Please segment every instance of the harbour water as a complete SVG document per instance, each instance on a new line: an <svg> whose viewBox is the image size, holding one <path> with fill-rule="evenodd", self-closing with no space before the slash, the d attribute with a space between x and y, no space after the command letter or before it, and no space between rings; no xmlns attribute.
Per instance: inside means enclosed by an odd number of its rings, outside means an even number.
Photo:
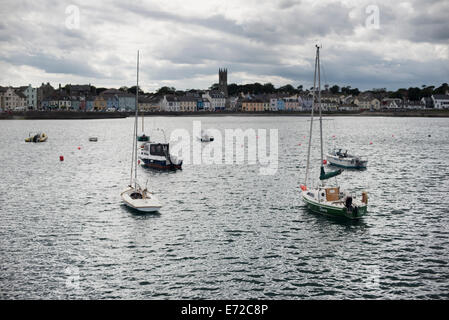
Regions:
<svg viewBox="0 0 449 320"><path fill-rule="evenodd" d="M337 220L307 212L301 199L299 186L304 179L309 123L306 117L265 117L146 117L145 128L164 128L168 136L176 128L192 129L192 121L200 120L204 128L229 129L278 129L279 164L275 175L259 175L259 165L201 165L185 164L180 172L156 172L139 168L140 180L147 183L165 205L159 214L139 215L122 205L119 194L129 182L133 119L73 120L9 120L0 122L0 154L1 172L0 195L0 299L247 299L353 299L357 298L390 299L449 299L449 120L441 118L380 118L338 117L324 121L325 141L329 147L339 145L369 158L368 169L364 171L346 171L338 178L341 185L357 191L367 190L369 197L368 215L360 221ZM41 130L49 135L48 142L37 144L23 142L29 131ZM314 132L314 178L319 170L318 130ZM98 142L88 142L89 136L98 136ZM161 134L146 130L153 138Z"/></svg>

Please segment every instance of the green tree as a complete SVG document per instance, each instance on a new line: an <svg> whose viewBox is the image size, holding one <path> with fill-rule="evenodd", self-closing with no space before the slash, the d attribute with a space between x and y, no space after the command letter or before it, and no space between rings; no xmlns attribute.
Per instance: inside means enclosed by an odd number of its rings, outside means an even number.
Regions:
<svg viewBox="0 0 449 320"><path fill-rule="evenodd" d="M288 84L283 86L278 89L278 92L285 92L291 94L297 93L296 92L296 91L294 87L290 84Z"/></svg>
<svg viewBox="0 0 449 320"><path fill-rule="evenodd" d="M447 83L443 83L441 86L436 89L435 89L433 93L436 94L447 94L445 93L449 91L449 85Z"/></svg>
<svg viewBox="0 0 449 320"><path fill-rule="evenodd" d="M174 87L163 86L162 88L161 86L161 88L157 90L157 94L165 95L168 94L174 94L176 90Z"/></svg>
<svg viewBox="0 0 449 320"><path fill-rule="evenodd" d="M265 83L263 86L263 92L266 93L271 93L275 92L275 88L273 84L271 83Z"/></svg>
<svg viewBox="0 0 449 320"><path fill-rule="evenodd" d="M109 90L107 88L101 87L100 88L96 88L96 95L100 95L103 91Z"/></svg>
<svg viewBox="0 0 449 320"><path fill-rule="evenodd" d="M340 91L340 89L338 85L335 85L330 88L330 92L333 94L338 94Z"/></svg>
<svg viewBox="0 0 449 320"><path fill-rule="evenodd" d="M133 86L129 88L128 87L127 92L135 95L136 93L136 86ZM139 86L139 95L145 94L144 93L144 92Z"/></svg>

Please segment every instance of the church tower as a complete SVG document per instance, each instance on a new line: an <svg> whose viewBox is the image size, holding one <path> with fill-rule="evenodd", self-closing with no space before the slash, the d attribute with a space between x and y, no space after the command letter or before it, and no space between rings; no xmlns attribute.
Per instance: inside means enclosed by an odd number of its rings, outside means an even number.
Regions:
<svg viewBox="0 0 449 320"><path fill-rule="evenodd" d="M227 69L219 69L219 91L223 92L226 98L228 97L227 82Z"/></svg>

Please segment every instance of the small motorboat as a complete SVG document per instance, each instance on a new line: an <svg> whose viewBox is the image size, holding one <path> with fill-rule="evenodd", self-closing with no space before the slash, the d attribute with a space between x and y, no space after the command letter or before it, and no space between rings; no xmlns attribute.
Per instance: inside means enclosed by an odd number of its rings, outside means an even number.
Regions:
<svg viewBox="0 0 449 320"><path fill-rule="evenodd" d="M169 143L152 143L145 143L141 146L140 151L139 158L140 162L143 167L165 170L173 170L182 169L183 160L179 158L174 155L170 154L169 149Z"/></svg>
<svg viewBox="0 0 449 320"><path fill-rule="evenodd" d="M327 161L332 165L341 167L345 168L360 169L366 169L368 160L362 158L362 157L349 154L347 150L344 152L340 149L334 149L327 154Z"/></svg>
<svg viewBox="0 0 449 320"><path fill-rule="evenodd" d="M139 185L129 185L128 188L121 193L121 197L125 204L131 208L143 212L156 212L160 210L162 206L157 197L146 189L142 189Z"/></svg>
<svg viewBox="0 0 449 320"><path fill-rule="evenodd" d="M89 141L92 142L97 142L98 140L98 138L96 137L89 137Z"/></svg>
<svg viewBox="0 0 449 320"><path fill-rule="evenodd" d="M209 134L205 131L202 130L201 133L201 139L200 137L201 142L210 142L214 141L214 137L213 136Z"/></svg>
<svg viewBox="0 0 449 320"><path fill-rule="evenodd" d="M28 138L25 139L25 142L36 142L34 143L41 142L45 142L48 138L48 136L44 133L38 133L33 135L30 133Z"/></svg>

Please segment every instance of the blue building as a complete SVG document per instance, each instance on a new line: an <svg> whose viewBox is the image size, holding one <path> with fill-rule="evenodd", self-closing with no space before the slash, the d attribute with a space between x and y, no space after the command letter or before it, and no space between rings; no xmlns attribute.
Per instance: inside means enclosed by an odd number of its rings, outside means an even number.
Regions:
<svg viewBox="0 0 449 320"><path fill-rule="evenodd" d="M200 110L204 110L204 103L203 99L199 98L197 101L197 108L198 112Z"/></svg>
<svg viewBox="0 0 449 320"><path fill-rule="evenodd" d="M125 109L129 111L135 111L136 100L135 95L131 94L115 89L110 89L105 91L100 94L105 98L107 104L107 108L114 108L118 110Z"/></svg>
<svg viewBox="0 0 449 320"><path fill-rule="evenodd" d="M280 98L278 98L277 101L277 110L279 111L281 111L285 110L285 103L284 99Z"/></svg>

